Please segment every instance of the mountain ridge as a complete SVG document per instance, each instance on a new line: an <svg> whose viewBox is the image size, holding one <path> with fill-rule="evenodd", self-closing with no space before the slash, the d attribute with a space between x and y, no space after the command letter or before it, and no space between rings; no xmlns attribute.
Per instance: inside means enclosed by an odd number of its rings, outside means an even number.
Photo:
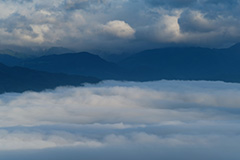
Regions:
<svg viewBox="0 0 240 160"><path fill-rule="evenodd" d="M101 56L91 54L87 52L80 52L78 53L70 53L60 54L58 55L56 54L44 56L29 60L23 61L19 66L30 68L36 70L45 71L55 73L59 73L74 74L79 75L92 76L101 78L105 79L112 78L112 77L117 78L117 74L114 72L119 69L117 65L115 63L109 62L101 58L99 57Z"/></svg>
<svg viewBox="0 0 240 160"><path fill-rule="evenodd" d="M41 71L37 71L30 69L19 67L17 66L13 67L9 67L0 63L0 93L11 92L21 92L29 90L36 91L41 91L47 89L52 89L59 86L80 86L84 83L96 83L100 82L100 79L89 77L74 75L70 75L55 73L50 73Z"/></svg>
<svg viewBox="0 0 240 160"><path fill-rule="evenodd" d="M16 65L19 66L36 70L54 73L62 73L72 75L81 75L93 77L97 77L101 79L106 79L134 81L148 81L165 79L170 80L219 80L227 82L240 82L240 47L238 50L239 44L237 44L225 49L217 49L198 47L172 47L148 50L143 51L132 55L117 63L109 62L96 55L86 52L55 54L47 55L35 58L24 60L19 64Z"/></svg>

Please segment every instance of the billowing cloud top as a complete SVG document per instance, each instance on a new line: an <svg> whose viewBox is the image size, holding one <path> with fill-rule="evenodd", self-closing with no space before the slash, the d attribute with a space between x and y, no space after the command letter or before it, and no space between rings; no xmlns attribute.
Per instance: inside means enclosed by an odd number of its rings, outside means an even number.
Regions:
<svg viewBox="0 0 240 160"><path fill-rule="evenodd" d="M61 46L73 48L80 50L86 50L99 49L107 51L132 50L138 50L170 44L182 44L215 47L224 47L240 41L240 31L239 27L240 19L238 15L240 15L240 5L239 0L160 0L84 0L8 0L0 1L0 27L1 45L34 46Z"/></svg>

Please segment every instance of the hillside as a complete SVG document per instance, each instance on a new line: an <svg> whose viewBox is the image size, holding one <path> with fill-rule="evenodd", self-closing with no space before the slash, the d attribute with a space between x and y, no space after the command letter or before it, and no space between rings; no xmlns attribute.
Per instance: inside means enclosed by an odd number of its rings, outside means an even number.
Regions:
<svg viewBox="0 0 240 160"><path fill-rule="evenodd" d="M120 70L118 66L116 64L108 62L99 57L100 56L94 55L86 52L83 52L79 53L71 53L56 55L52 55L44 56L37 58L29 60L23 61L20 65L20 66L37 70L50 72L55 73L62 73L80 75L97 77L103 79L117 79L120 77L118 73Z"/></svg>
<svg viewBox="0 0 240 160"><path fill-rule="evenodd" d="M21 92L29 90L37 91L41 91L41 90L54 88L58 86L64 86L69 85L78 86L83 84L84 83L98 83L100 80L96 78L80 76L76 76L63 74L50 73L38 71L33 70L20 67L8 67L2 64L0 64L0 93L9 92Z"/></svg>
<svg viewBox="0 0 240 160"><path fill-rule="evenodd" d="M151 50L144 51L131 56L125 59L118 64L127 70L128 70L128 79L133 80L138 80L143 81L165 79L193 80L218 80L236 82L240 82L240 47L239 49L235 46L228 49L212 49L195 47L179 48L167 48Z"/></svg>

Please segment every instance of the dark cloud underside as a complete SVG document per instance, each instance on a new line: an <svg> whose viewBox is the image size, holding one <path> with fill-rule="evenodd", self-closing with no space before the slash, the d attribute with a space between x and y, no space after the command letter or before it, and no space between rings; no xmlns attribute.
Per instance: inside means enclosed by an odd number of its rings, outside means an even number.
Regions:
<svg viewBox="0 0 240 160"><path fill-rule="evenodd" d="M239 20L240 5L238 0L223 1L209 0L164 0L160 1L150 0L122 0L118 1L112 0L79 0L75 1L71 0L44 0L40 1L34 0L20 0L16 1L10 0L0 2L0 36L2 37L0 41L1 45L34 46L57 46L70 47L79 50L92 50L96 49L106 51L132 51L161 46L169 43L215 47L222 47L240 41Z"/></svg>

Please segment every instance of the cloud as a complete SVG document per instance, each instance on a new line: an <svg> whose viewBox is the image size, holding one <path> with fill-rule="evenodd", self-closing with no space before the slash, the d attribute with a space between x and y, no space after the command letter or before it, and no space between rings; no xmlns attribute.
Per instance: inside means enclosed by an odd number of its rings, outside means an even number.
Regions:
<svg viewBox="0 0 240 160"><path fill-rule="evenodd" d="M182 13L180 19L179 17L178 22L182 32L208 32L215 31L215 25L216 27L214 20L208 20L207 17L206 19L202 13L190 11L190 13L186 12Z"/></svg>
<svg viewBox="0 0 240 160"><path fill-rule="evenodd" d="M72 0L66 0L65 3L65 8L68 9L74 9L72 10L77 9L82 9L86 8L89 4L89 1L87 0L74 0L76 1Z"/></svg>
<svg viewBox="0 0 240 160"><path fill-rule="evenodd" d="M54 157L61 160L68 158L75 160L81 157L85 159L114 159L126 159L130 157L136 159L145 160L149 159L149 155L156 160L162 157L169 160L180 159L193 159L198 155L199 159L215 159L226 160L230 157L234 160L239 159L239 136L240 128L239 124L240 114L239 102L240 90L240 85L232 83L199 81L166 81L147 82L129 82L105 81L96 85L87 84L83 87L60 87L54 90L48 90L41 92L7 93L0 95L0 156L6 159L17 160L26 159L46 159L46 157Z"/></svg>
<svg viewBox="0 0 240 160"><path fill-rule="evenodd" d="M160 6L164 5L178 7L186 7L190 6L194 3L196 3L196 0L164 0L160 1L156 0L146 0L146 3L148 3L154 6Z"/></svg>
<svg viewBox="0 0 240 160"><path fill-rule="evenodd" d="M136 124L162 123L170 121L181 121L186 122L200 120L203 118L207 120L233 120L239 118L239 98L240 92L234 88L239 88L238 84L227 84L220 82L197 82L159 81L161 82L129 83L106 82L99 86L95 86L72 88L57 88L56 90L37 93L38 92L26 92L22 94L13 94L9 93L1 95L0 100L0 121L1 127L16 126L54 125L65 123L75 124L108 123L124 123L129 124L138 123ZM211 85L215 87L205 88ZM203 89L198 87L203 85ZM173 86L177 87L175 90Z"/></svg>
<svg viewBox="0 0 240 160"><path fill-rule="evenodd" d="M96 141L87 139L82 137L73 135L73 134L65 132L58 132L50 134L44 134L35 132L24 132L18 131L14 132L10 132L6 130L0 130L0 134L1 136L0 140L1 144L0 149L1 151L12 150L24 150L31 149L31 150L48 148L63 147L76 146L81 147L81 146L93 148L98 147L102 145L101 143Z"/></svg>
<svg viewBox="0 0 240 160"><path fill-rule="evenodd" d="M121 38L130 39L134 38L135 31L130 25L123 21L115 20L114 21L110 21L105 25L103 25L103 31L111 35Z"/></svg>
<svg viewBox="0 0 240 160"><path fill-rule="evenodd" d="M0 1L0 36L3 37L0 42L3 45L9 45L33 47L37 46L39 47L60 46L72 48L81 51L85 50L90 51L98 49L108 52L140 51L144 49L155 48L173 43L189 45L194 45L211 47L228 46L236 42L240 41L239 28L239 1L235 0L227 1L205 0L180 0L158 1L152 0L148 1L144 0L140 0L136 1L132 0L123 0L119 1L109 0L79 0L75 1L69 0L45 0L39 1L35 0L23 1L24 0L14 1ZM207 44L205 39L208 39ZM131 41L128 39L135 39Z"/></svg>

